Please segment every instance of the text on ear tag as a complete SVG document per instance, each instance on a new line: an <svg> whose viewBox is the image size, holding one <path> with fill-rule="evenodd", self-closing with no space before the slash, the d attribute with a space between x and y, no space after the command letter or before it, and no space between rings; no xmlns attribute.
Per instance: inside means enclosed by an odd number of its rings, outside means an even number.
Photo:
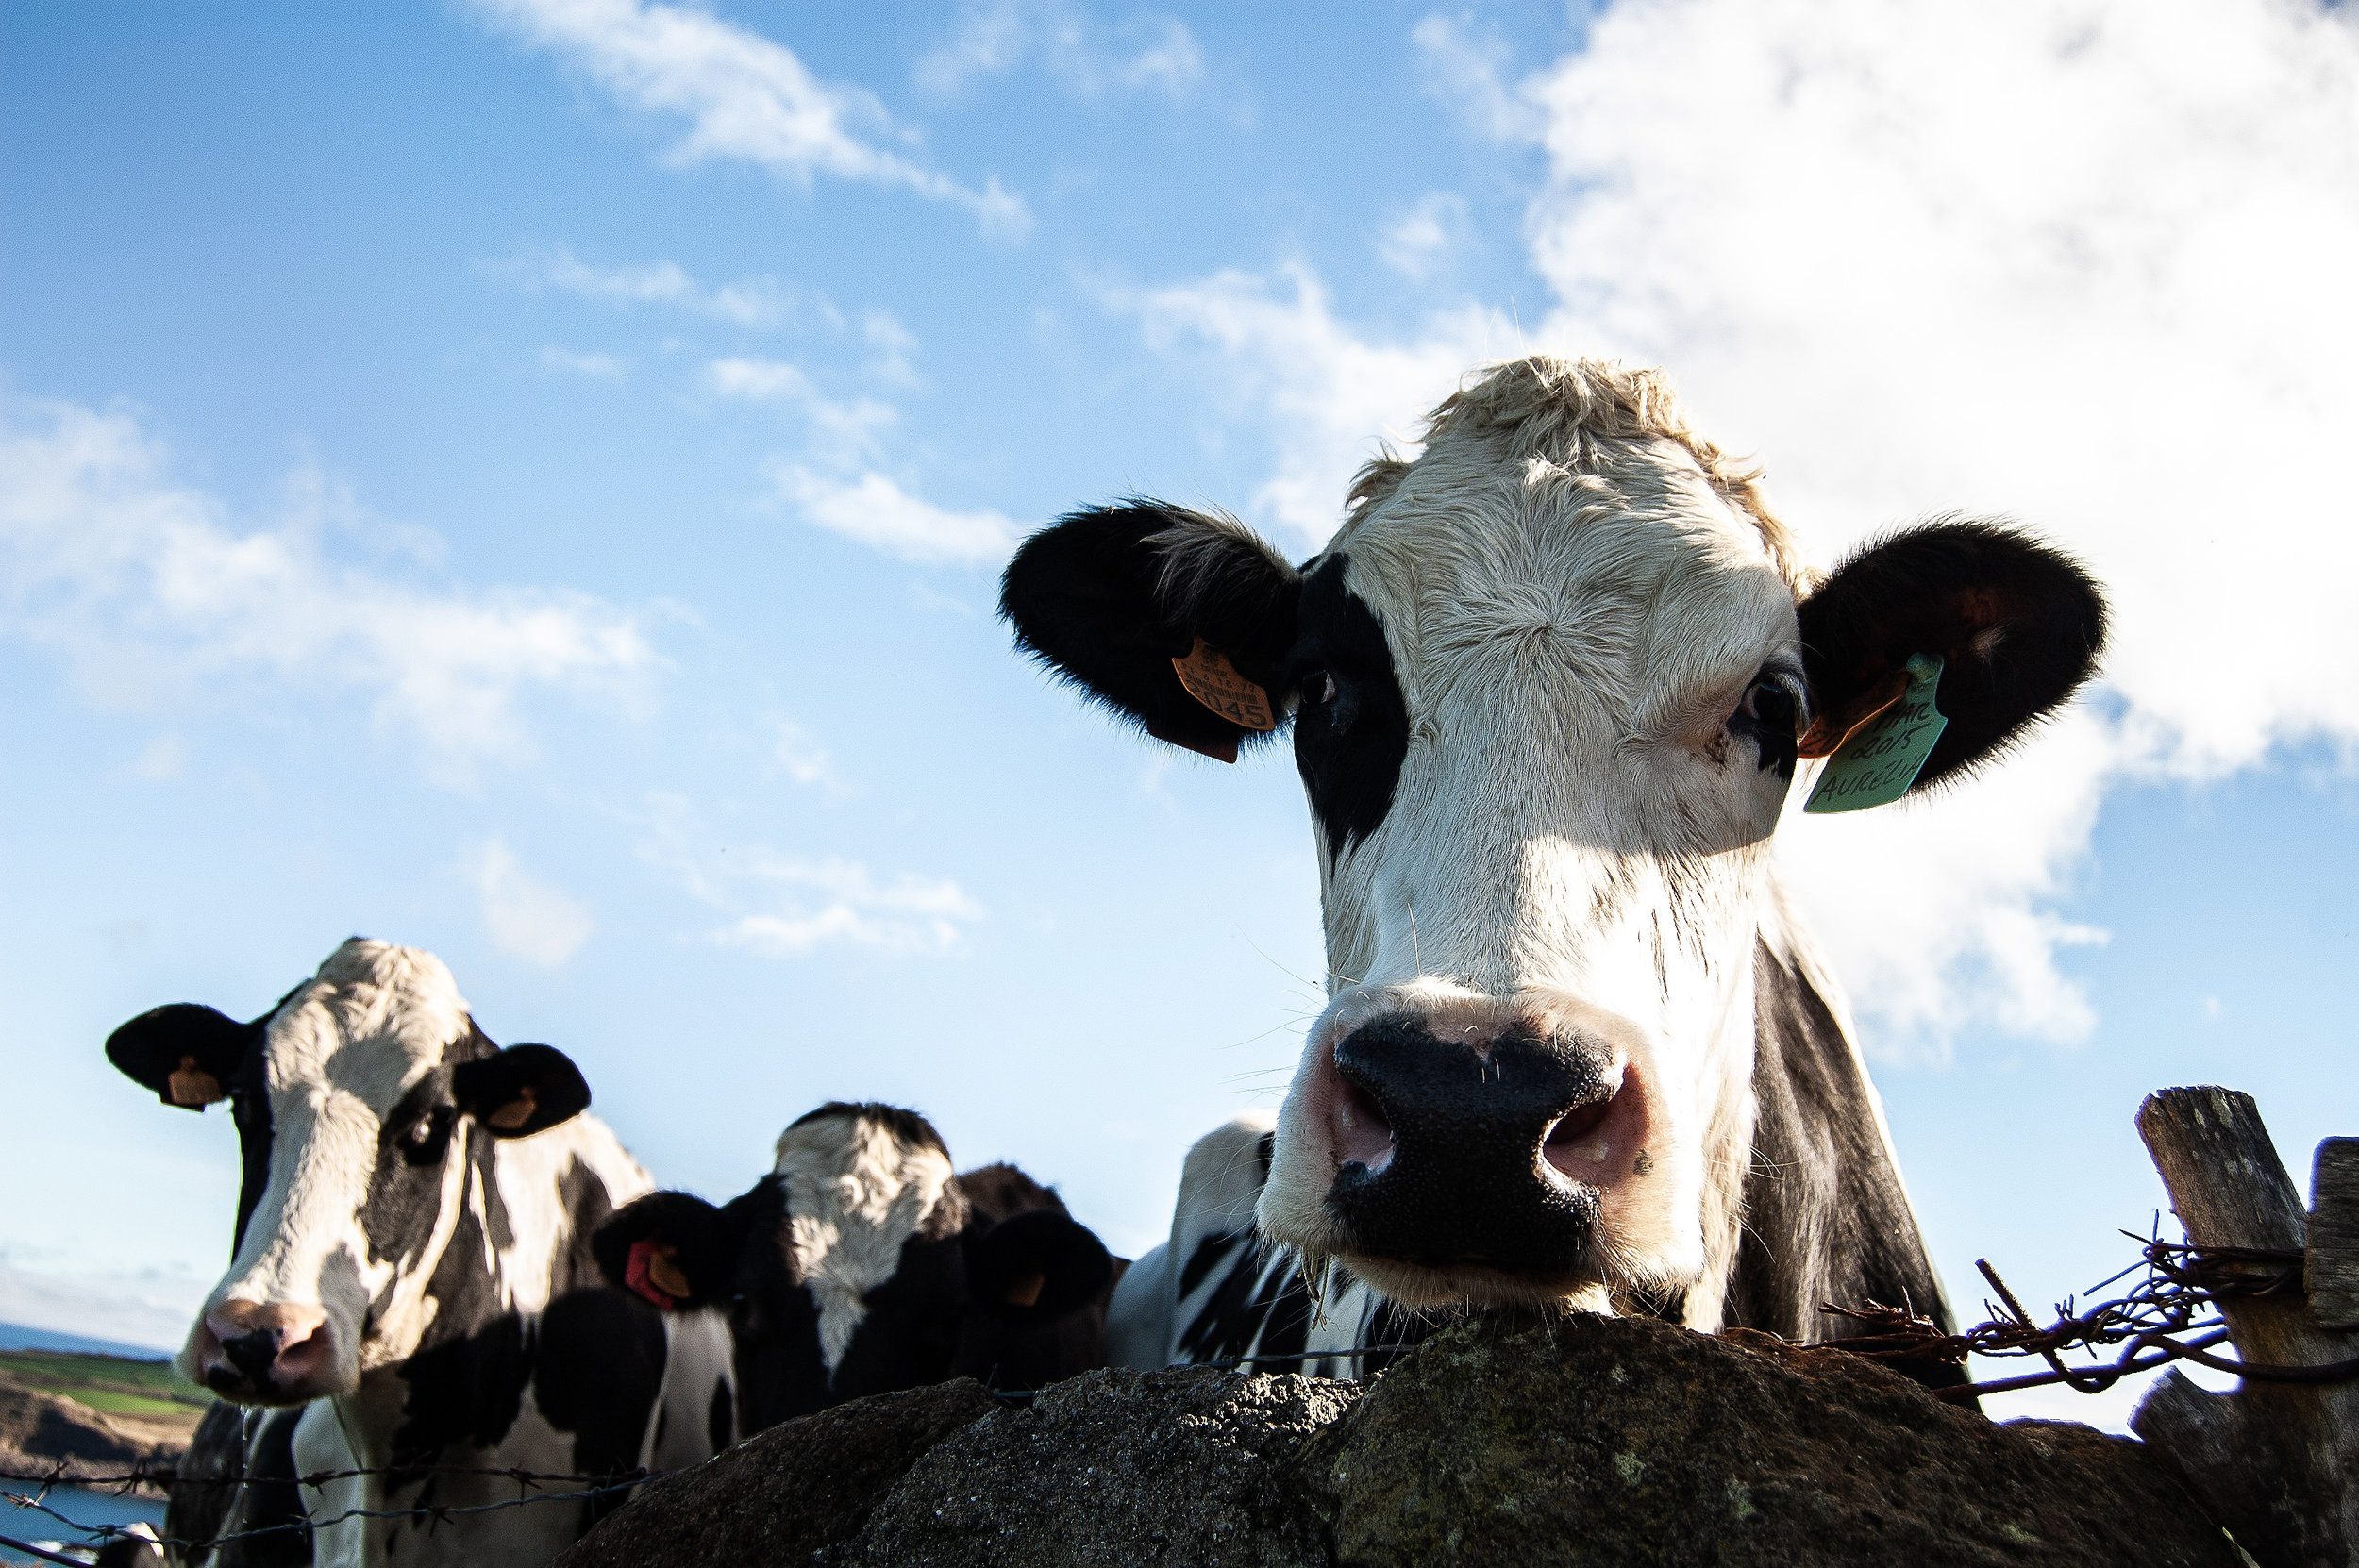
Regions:
<svg viewBox="0 0 2359 1568"><path fill-rule="evenodd" d="M1805 807L1805 812L1822 814L1865 809L1900 799L1914 783L1948 723L1934 703L1944 661L1937 656L1914 655L1907 661L1907 686L1898 701L1847 737L1827 762Z"/></svg>
<svg viewBox="0 0 2359 1568"><path fill-rule="evenodd" d="M1171 660L1184 689L1208 709L1243 727L1258 731L1270 731L1278 726L1265 690L1239 674L1221 652L1213 649L1198 636L1189 655Z"/></svg>
<svg viewBox="0 0 2359 1568"><path fill-rule="evenodd" d="M519 1087L516 1098L504 1105L484 1118L488 1126L503 1131L511 1131L526 1126L537 1109L536 1093L532 1087L527 1085Z"/></svg>
<svg viewBox="0 0 2359 1568"><path fill-rule="evenodd" d="M168 1093L173 1104L192 1109L204 1107L226 1098L215 1076L198 1068L192 1056L184 1056L178 1068L168 1076Z"/></svg>

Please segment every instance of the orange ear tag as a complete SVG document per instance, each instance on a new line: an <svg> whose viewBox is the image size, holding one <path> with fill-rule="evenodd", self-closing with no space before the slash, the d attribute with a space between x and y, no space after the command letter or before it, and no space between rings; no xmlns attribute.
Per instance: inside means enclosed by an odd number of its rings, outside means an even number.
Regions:
<svg viewBox="0 0 2359 1568"><path fill-rule="evenodd" d="M1030 1308L1037 1305L1046 1282L1045 1272L1035 1272L1010 1285L1003 1296L1003 1305Z"/></svg>
<svg viewBox="0 0 2359 1568"><path fill-rule="evenodd" d="M173 1105L192 1109L199 1109L226 1098L215 1076L196 1067L193 1056L183 1056L178 1069L168 1075L167 1088Z"/></svg>
<svg viewBox="0 0 2359 1568"><path fill-rule="evenodd" d="M531 1119L537 1109L536 1093L531 1086L519 1087L517 1098L502 1106L484 1119L490 1126L502 1131L512 1131L523 1126Z"/></svg>
<svg viewBox="0 0 2359 1568"><path fill-rule="evenodd" d="M1266 733L1278 726L1265 690L1239 674L1225 656L1197 637L1189 655L1171 659L1180 683L1190 695L1214 713L1242 727ZM1232 742L1225 753L1205 751L1227 762L1236 759Z"/></svg>

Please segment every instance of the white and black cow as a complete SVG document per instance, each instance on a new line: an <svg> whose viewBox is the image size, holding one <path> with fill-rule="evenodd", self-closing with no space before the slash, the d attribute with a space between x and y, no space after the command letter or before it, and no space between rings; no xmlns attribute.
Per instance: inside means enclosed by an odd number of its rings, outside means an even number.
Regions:
<svg viewBox="0 0 2359 1568"><path fill-rule="evenodd" d="M591 1093L573 1062L546 1044L496 1047L475 1024L445 965L427 952L354 938L271 1010L245 1024L194 1004L159 1008L123 1026L107 1042L109 1059L169 1104L192 1109L227 1099L241 1134L243 1174L230 1269L211 1293L178 1360L184 1374L241 1406L301 1408L293 1424L260 1422L256 1435L288 1450L241 1455L260 1472L387 1471L302 1491L316 1560L342 1565L546 1562L620 1496L424 1518L364 1519L354 1510L471 1508L517 1496L515 1483L437 1470L513 1467L565 1476L675 1469L706 1458L735 1438L727 1326L713 1313L667 1316L601 1281L589 1245L595 1227L654 1183L588 1107Z"/></svg>
<svg viewBox="0 0 2359 1568"><path fill-rule="evenodd" d="M778 1139L774 1172L722 1207L678 1191L655 1193L630 1204L603 1227L594 1244L608 1276L665 1309L726 1307L735 1331L740 1427L747 1433L857 1397L971 1376L1000 1389L1033 1389L1103 1364L1103 1319L1115 1265L1095 1234L1070 1218L1056 1193L1004 1164L957 1176L939 1132L918 1113L880 1104L828 1103L795 1121Z"/></svg>
<svg viewBox="0 0 2359 1568"><path fill-rule="evenodd" d="M1949 519L1888 534L1820 580L1756 488L1756 475L1696 434L1658 372L1536 357L1495 367L1437 408L1419 458L1371 462L1330 544L1297 569L1235 520L1144 500L1075 512L1024 543L1005 574L1001 605L1021 648L1163 741L1226 759L1287 724L1317 830L1330 989L1274 1128L1248 1121L1213 1134L1192 1155L1171 1243L1132 1270L1114 1297L1114 1355L1146 1365L1282 1346L1385 1343L1402 1329L1385 1311L1484 1306L1657 1311L1703 1329L1741 1324L1805 1341L1842 1334L1818 1304L1880 1300L1948 1316L1838 992L1778 888L1770 842L1799 774L1889 706L1938 657L1939 733L1915 788L1958 779L2065 701L2090 675L2105 636L2102 596L2077 564L2002 525Z"/></svg>

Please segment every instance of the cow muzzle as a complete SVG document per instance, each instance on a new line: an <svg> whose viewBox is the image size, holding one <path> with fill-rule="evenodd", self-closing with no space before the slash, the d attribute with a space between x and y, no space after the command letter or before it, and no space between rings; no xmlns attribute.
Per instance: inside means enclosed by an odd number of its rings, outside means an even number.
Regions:
<svg viewBox="0 0 2359 1568"><path fill-rule="evenodd" d="M1324 1205L1349 1254L1445 1273L1495 1272L1539 1281L1573 1282L1595 1277L1594 1253L1603 1194L1633 1171L1645 1172L1646 1105L1629 1050L1607 1032L1537 1019L1461 1021L1438 1013L1394 1012L1364 1022L1334 1043L1319 1082L1336 1165Z"/></svg>
<svg viewBox="0 0 2359 1568"><path fill-rule="evenodd" d="M301 1403L334 1391L337 1369L333 1328L324 1309L312 1305L227 1300L209 1307L192 1338L188 1357L197 1380L226 1399L247 1404L282 1405Z"/></svg>

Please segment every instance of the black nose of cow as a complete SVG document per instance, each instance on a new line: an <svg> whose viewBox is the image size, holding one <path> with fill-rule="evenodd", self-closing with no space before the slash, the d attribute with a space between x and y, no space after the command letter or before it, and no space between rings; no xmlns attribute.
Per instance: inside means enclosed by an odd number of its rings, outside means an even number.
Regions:
<svg viewBox="0 0 2359 1568"><path fill-rule="evenodd" d="M1389 1159L1345 1162L1329 1190L1328 1207L1363 1252L1434 1268L1478 1264L1519 1272L1565 1273L1581 1263L1597 1219L1598 1191L1554 1173L1543 1151L1551 1137L1599 1112L1614 1093L1613 1051L1578 1034L1542 1033L1516 1024L1477 1042L1440 1038L1421 1016L1396 1013L1359 1026L1335 1046L1337 1075L1390 1126Z"/></svg>
<svg viewBox="0 0 2359 1568"><path fill-rule="evenodd" d="M222 1340L222 1354L255 1387L268 1386L272 1367L278 1355L282 1335L276 1329L265 1327L240 1336Z"/></svg>

